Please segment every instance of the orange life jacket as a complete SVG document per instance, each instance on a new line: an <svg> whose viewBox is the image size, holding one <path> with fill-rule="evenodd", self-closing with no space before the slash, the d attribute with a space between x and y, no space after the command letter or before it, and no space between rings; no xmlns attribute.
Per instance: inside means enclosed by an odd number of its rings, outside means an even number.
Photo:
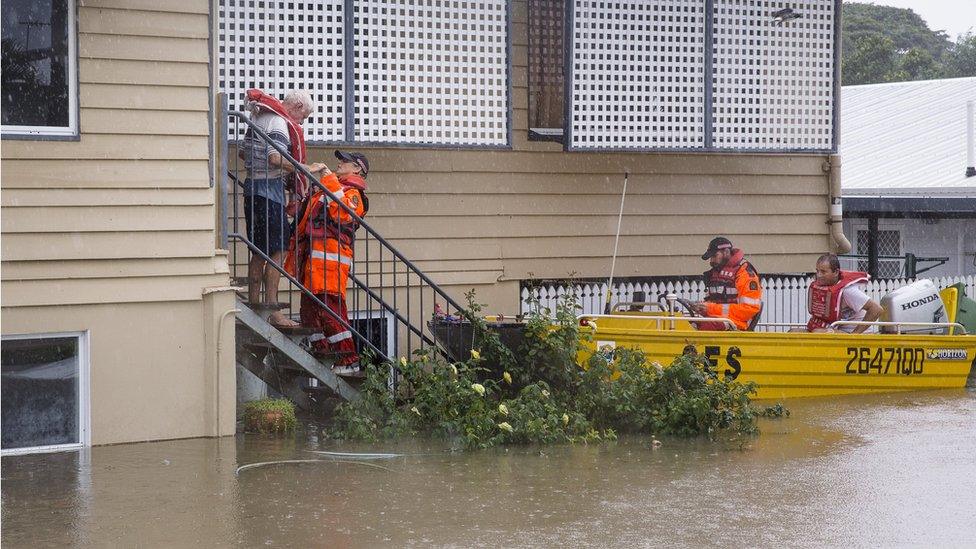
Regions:
<svg viewBox="0 0 976 549"><path fill-rule="evenodd" d="M315 294L331 293L344 296L354 256L353 249L356 230L360 227L358 221L320 190L314 193L305 201L300 219L292 238L284 268L291 274L301 280L302 284ZM360 218L364 217L368 210L368 200L365 195L366 183L359 175L344 176L341 181L331 173L322 177L321 183Z"/></svg>
<svg viewBox="0 0 976 549"><path fill-rule="evenodd" d="M808 331L820 328L824 328L841 319L841 311L842 305L841 294L844 289L852 285L869 281L870 277L867 273L854 271L841 271L838 282L830 286L820 285L816 280L810 285L808 293L808 307L811 317L807 324Z"/></svg>

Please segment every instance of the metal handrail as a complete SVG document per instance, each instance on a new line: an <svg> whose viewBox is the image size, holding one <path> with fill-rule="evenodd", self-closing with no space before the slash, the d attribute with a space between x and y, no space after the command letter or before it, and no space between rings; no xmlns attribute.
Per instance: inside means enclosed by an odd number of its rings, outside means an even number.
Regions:
<svg viewBox="0 0 976 549"><path fill-rule="evenodd" d="M939 323L933 322L902 322L880 321L836 321L830 324L829 328L834 329L841 326L892 326L896 328L896 334L901 334L901 326L921 328L953 328L961 330L961 335L969 335L965 326L957 322L943 322Z"/></svg>
<svg viewBox="0 0 976 549"><path fill-rule="evenodd" d="M700 322L721 322L727 326L732 331L739 331L733 321L724 317L703 317L681 316L646 316L638 318L656 321L659 325L661 321L677 321ZM590 319L609 318L633 320L638 317L634 315L593 314L583 314L577 316L577 322L585 320L591 323Z"/></svg>
<svg viewBox="0 0 976 549"><path fill-rule="evenodd" d="M243 113L239 111L229 111L227 116L232 116L243 122L277 151L280 155L291 163L295 169L301 171L310 184L323 192L342 209L352 217L356 223L368 233L375 238L397 258L401 261L423 281L429 285L445 302L461 311L465 310L451 298L434 282L377 232L361 217L354 210L338 199L335 194L319 183L313 174L305 168L303 164L294 159L286 149L272 139Z"/></svg>
<svg viewBox="0 0 976 549"><path fill-rule="evenodd" d="M302 284L282 267L276 263L267 255L259 249L245 236L235 232L227 235L238 239L244 243L251 251L264 259L268 264L272 266L287 279L298 287L300 291L312 299L318 306L322 308L345 329L350 331L359 335L356 330L323 302L312 292ZM366 338L360 335L362 341L383 360L388 361L392 359L388 356Z"/></svg>
<svg viewBox="0 0 976 549"><path fill-rule="evenodd" d="M254 138L273 149L308 180L310 195L320 191L326 198L325 204L335 203L350 221L337 220L340 228L345 222L363 228L366 245L364 262L370 263L368 240L374 237L379 247L380 277L381 285L384 271L383 265L387 260L393 263L392 276L395 289L390 303L368 285L370 277L368 266L365 280L357 276L350 270L347 278L351 284L366 300L387 314L393 323L391 348L385 353L364 334L352 326L352 321L344 321L337 312L278 264L272 261L268 255L260 251L247 237L236 230L228 232L226 228L227 220L226 191L221 193L223 227L221 233L225 243L228 236L244 243L250 252L259 256L281 274L317 307L321 308L344 329L349 331L381 360L392 360L388 354L397 352L397 333L402 327L408 335L417 336L421 347L429 346L439 348L436 342L425 334L422 326L415 326L410 320L410 297L411 289L419 288L422 292L418 307L420 322L424 320L424 300L432 297L435 313L438 302L443 303L447 311L466 317L470 314L373 228L354 210L318 181L316 177L301 163L296 160L285 147L271 139L264 130L239 111L227 111L225 104L222 110L221 145L225 152L222 156L221 171L238 186L243 186L239 177L227 167L226 159L231 153L231 143L240 144L240 140L228 138L231 126L227 122L231 119L243 124ZM397 295L400 289L406 290L405 305L408 312L401 314L397 304ZM406 276L406 283L400 286L395 285L399 276ZM323 220L332 217L323 209ZM417 277L412 285L410 280L412 276ZM390 260L383 258L388 252ZM423 297L429 287L430 293ZM400 262L404 266L401 273ZM408 340L407 346L413 349Z"/></svg>

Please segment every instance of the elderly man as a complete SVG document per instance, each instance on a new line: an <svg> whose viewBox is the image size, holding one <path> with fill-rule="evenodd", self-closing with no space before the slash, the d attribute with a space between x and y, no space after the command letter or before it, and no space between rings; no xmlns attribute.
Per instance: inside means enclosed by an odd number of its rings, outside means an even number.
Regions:
<svg viewBox="0 0 976 549"><path fill-rule="evenodd" d="M281 265L289 238L289 224L285 214L286 186L301 199L306 194L308 186L304 176L265 139L248 128L240 155L244 159L247 175L244 185L244 209L248 239L275 263ZM326 164L305 165L305 141L301 124L313 111L311 98L305 91L292 91L281 101L259 90L252 89L247 91L247 106L251 113L251 121L273 141L288 151L293 158L313 173L321 171ZM251 304L260 304L262 283L264 288L264 303L276 303L280 273L259 254L252 253L248 267L248 296ZM277 326L297 326L279 311L274 311L268 321Z"/></svg>
<svg viewBox="0 0 976 549"><path fill-rule="evenodd" d="M702 274L708 293L705 301L692 304L693 311L700 316L730 319L739 330L752 330L755 326L762 308L762 291L757 271L744 257L742 250L735 248L729 239L722 237L716 237L710 243L701 259L709 261L711 269ZM722 322L698 322L698 330L727 330L727 325Z"/></svg>
<svg viewBox="0 0 976 549"><path fill-rule="evenodd" d="M829 326L838 320L872 322L879 319L884 309L864 292L863 287L870 278L867 273L852 271L841 271L838 257L830 252L819 257L816 266L816 278L809 288L808 307L811 317L805 331L816 332L834 332ZM867 330L871 326L866 325L841 325L837 331L858 334Z"/></svg>

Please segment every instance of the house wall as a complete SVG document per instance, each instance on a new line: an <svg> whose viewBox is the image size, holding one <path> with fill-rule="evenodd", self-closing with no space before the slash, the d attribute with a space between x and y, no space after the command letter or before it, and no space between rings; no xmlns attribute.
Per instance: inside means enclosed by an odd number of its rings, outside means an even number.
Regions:
<svg viewBox="0 0 976 549"><path fill-rule="evenodd" d="M75 141L4 140L2 150L2 334L90 331L92 443L96 444L209 435L217 432L216 350L218 335L232 343L234 322L224 322L222 334L218 334L220 314L234 306L231 292L204 293L227 285L227 258L215 250L215 194L210 182L208 139L210 134L209 0L87 0L77 2L80 138ZM230 384L220 388L221 432L228 434L234 431L233 345L226 342L218 374Z"/></svg>
<svg viewBox="0 0 976 549"><path fill-rule="evenodd" d="M518 312L518 281L529 278L608 277L625 170L630 172L615 277L695 274L708 268L700 257L712 236L727 235L765 272L809 272L817 256L828 249L828 184L821 155L713 154L566 153L558 143L528 141L527 4L515 0L513 23L514 142L512 150L462 150L354 147L370 156L370 223L416 264L459 299L465 290L475 287L492 312ZM310 160L334 163L333 147L311 147Z"/></svg>
<svg viewBox="0 0 976 549"><path fill-rule="evenodd" d="M901 254L912 253L920 257L948 257L949 261L943 265L921 274L922 277L965 276L976 274L976 219L879 219L879 230L899 230L901 235ZM848 218L843 221L845 233L856 248L856 233L857 229L866 230L868 222L866 218ZM930 264L924 263L919 266L923 267Z"/></svg>

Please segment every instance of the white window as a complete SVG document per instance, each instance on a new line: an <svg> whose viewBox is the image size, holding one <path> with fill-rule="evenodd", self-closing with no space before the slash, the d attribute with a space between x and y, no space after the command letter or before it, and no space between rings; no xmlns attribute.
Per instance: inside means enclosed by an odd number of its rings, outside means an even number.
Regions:
<svg viewBox="0 0 976 549"><path fill-rule="evenodd" d="M396 323L393 314L387 311L380 311L358 310L349 312L350 325L360 333L365 335L382 352L386 355L394 358L398 355L395 337Z"/></svg>
<svg viewBox="0 0 976 549"><path fill-rule="evenodd" d="M12 336L4 336L2 343L2 382L0 386L0 429L0 451L4 454L67 450L90 446L89 411L89 372L88 333L73 333Z"/></svg>
<svg viewBox="0 0 976 549"><path fill-rule="evenodd" d="M75 0L5 0L0 18L2 25L2 129L4 136L35 137L72 137L78 134L77 71L77 38L75 28Z"/></svg>

